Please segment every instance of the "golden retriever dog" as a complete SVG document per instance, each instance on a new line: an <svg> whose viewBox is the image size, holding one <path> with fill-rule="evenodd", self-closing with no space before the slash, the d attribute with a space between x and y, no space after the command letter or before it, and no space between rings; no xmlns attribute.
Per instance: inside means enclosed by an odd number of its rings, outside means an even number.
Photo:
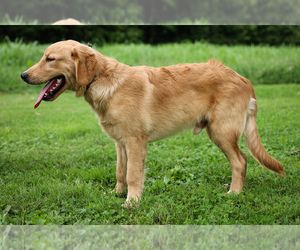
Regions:
<svg viewBox="0 0 300 250"><path fill-rule="evenodd" d="M284 177L285 173L282 164L267 153L263 146L259 137L256 122L257 108L256 99L253 86L249 81L231 69L212 59L205 63L180 64L171 66L157 68L145 66L131 67L103 55L92 48L74 41L70 40L54 43L46 49L43 56L39 62L20 75L27 84L36 85L47 83L41 92L34 107L38 107L42 101L52 101L59 97L65 90L75 91L77 97L83 96L98 116L100 125L106 134L115 142L117 154L116 179L116 193L122 193L128 188L126 204L130 204L131 198L135 201L141 197L144 183L145 160L148 142L152 142L172 135L180 131L193 128L193 133L198 135L204 127L209 137L222 151L229 161L232 171L232 181L229 192L241 193L245 181L247 161L246 155L240 150L238 143L243 133L249 150L253 157L266 168Z"/></svg>

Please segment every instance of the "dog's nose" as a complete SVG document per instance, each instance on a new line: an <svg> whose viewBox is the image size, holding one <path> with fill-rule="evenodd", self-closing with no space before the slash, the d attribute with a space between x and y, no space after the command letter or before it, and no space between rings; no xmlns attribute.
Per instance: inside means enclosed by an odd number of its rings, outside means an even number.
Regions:
<svg viewBox="0 0 300 250"><path fill-rule="evenodd" d="M25 81L27 81L28 77L28 74L24 72L24 73L21 74L21 78Z"/></svg>

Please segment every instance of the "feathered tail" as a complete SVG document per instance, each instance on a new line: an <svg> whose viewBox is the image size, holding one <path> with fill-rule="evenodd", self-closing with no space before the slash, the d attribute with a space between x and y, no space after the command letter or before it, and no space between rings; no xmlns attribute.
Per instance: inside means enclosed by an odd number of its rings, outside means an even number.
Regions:
<svg viewBox="0 0 300 250"><path fill-rule="evenodd" d="M257 162L258 162L263 166L268 169L277 173L280 177L284 177L286 176L284 170L283 165L278 161L269 155L266 151L262 144L258 133L256 121L255 116L256 118L257 109L256 100L252 98L251 98L248 111L244 133L247 146L251 154Z"/></svg>

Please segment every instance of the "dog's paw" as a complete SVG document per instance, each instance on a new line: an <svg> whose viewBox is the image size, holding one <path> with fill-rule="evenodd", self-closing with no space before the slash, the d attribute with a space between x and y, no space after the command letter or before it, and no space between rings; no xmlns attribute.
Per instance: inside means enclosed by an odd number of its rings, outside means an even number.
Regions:
<svg viewBox="0 0 300 250"><path fill-rule="evenodd" d="M139 201L138 197L134 197L136 198L127 198L124 204L122 204L122 207L125 208L134 208L138 207L139 203Z"/></svg>
<svg viewBox="0 0 300 250"><path fill-rule="evenodd" d="M232 196L240 194L241 191L236 191L234 190L230 191L230 190L224 195L232 195Z"/></svg>
<svg viewBox="0 0 300 250"><path fill-rule="evenodd" d="M117 192L115 187L114 189L110 191L111 194L115 194L116 197L121 198L126 198L127 197L127 193L125 189L123 192Z"/></svg>

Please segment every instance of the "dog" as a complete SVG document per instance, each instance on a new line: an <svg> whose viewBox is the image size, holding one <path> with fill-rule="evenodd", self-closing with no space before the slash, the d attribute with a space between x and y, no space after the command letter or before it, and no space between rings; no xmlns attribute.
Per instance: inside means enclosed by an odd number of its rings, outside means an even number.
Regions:
<svg viewBox="0 0 300 250"><path fill-rule="evenodd" d="M172 135L180 131L193 128L193 134L199 134L204 128L209 137L222 151L229 161L232 171L232 180L229 192L241 193L244 184L247 166L247 157L239 148L238 143L243 133L248 148L252 156L264 167L277 173L281 177L286 177L282 164L268 154L261 143L256 124L257 106L254 89L251 83L245 78L215 59L211 59L204 63L181 64L157 68L146 66L139 66L131 67L103 55L90 47L71 40L54 43L49 46L39 62L20 75L27 84L36 85L47 83L42 90L34 107L38 107L42 101L53 101L57 98L66 90L76 91L76 96L85 98L99 118L99 123L103 130L115 143L117 153L116 184L115 191L118 195L128 190L125 205L137 201L141 197L144 184L145 161L148 142L152 142Z"/></svg>

